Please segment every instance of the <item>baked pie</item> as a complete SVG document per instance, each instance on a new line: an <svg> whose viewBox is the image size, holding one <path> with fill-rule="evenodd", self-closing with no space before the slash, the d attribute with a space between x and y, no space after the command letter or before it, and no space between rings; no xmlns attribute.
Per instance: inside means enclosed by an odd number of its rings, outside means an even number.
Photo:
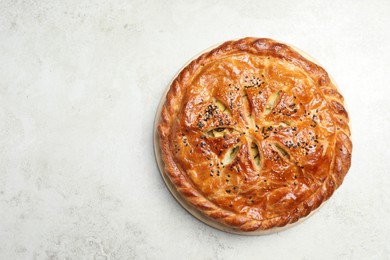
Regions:
<svg viewBox="0 0 390 260"><path fill-rule="evenodd" d="M162 161L169 180L182 199L197 211L211 219L237 231L263 231L293 223L306 216L328 199L341 184L351 165L352 144L350 138L349 120L342 96L324 69L290 46L270 39L258 38L246 38L227 42L195 59L181 71L173 81L167 94L157 127Z"/></svg>

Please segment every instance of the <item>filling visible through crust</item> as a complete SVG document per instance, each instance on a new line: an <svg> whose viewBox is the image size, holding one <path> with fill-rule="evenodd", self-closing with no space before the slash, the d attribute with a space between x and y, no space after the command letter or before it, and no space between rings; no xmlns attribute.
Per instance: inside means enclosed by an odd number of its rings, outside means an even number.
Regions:
<svg viewBox="0 0 390 260"><path fill-rule="evenodd" d="M309 197L320 187L329 174L333 156L336 128L334 121L343 119L334 117L329 105L311 77L301 68L281 59L273 57L252 55L245 53L228 56L203 66L190 80L190 86L186 89L175 121L170 133L170 147L175 162L190 183L208 200L221 208L259 220L272 218L286 212L294 210L296 205Z"/></svg>

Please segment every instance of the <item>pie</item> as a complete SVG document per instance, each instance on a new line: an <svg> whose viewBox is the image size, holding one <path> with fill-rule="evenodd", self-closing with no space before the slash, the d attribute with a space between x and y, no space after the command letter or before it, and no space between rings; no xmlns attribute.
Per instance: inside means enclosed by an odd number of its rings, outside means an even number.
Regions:
<svg viewBox="0 0 390 260"><path fill-rule="evenodd" d="M208 218L238 231L256 231L267 230L293 223L306 216L326 201L341 184L351 165L352 143L350 139L349 119L342 96L325 70L292 47L270 39L258 38L246 38L227 42L214 49L201 55L184 68L173 81L167 94L157 127L164 170L179 195L195 209Z"/></svg>

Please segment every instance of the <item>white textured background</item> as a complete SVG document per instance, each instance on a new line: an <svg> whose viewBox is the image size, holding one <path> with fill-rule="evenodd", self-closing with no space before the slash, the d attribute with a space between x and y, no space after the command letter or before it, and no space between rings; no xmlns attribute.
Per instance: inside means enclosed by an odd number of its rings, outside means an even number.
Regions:
<svg viewBox="0 0 390 260"><path fill-rule="evenodd" d="M388 0L346 1L203 1L107 1L1 0L0 5L0 259L390 259L390 4ZM160 176L154 159L152 137L154 115L160 98L168 83L182 65L196 54L214 44L244 36L271 37L297 46L318 59L338 83L346 99L352 121L354 146L353 165L344 183L325 206L309 220L285 232L261 237L247 237L228 234L210 228L190 216L170 195Z"/></svg>

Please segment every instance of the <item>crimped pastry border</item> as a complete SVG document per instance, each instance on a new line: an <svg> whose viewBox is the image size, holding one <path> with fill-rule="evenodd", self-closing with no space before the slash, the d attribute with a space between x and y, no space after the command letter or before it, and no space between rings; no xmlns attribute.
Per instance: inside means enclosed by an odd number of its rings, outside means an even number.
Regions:
<svg viewBox="0 0 390 260"><path fill-rule="evenodd" d="M157 127L162 160L164 164L164 168L170 180L182 197L197 210L209 217L234 229L245 231L266 230L291 224L308 215L330 197L341 184L351 165L352 143L350 139L349 118L344 106L343 98L323 68L304 57L288 45L264 38L245 38L239 40L226 42L214 49L201 55L184 68L173 81L166 96L166 100L161 112L161 119ZM335 153L331 167L332 171L321 187L306 200L298 205L294 212L287 212L277 217L261 220L257 220L220 208L206 198L194 188L175 162L169 146L169 138L170 128L177 115L188 82L203 65L235 51L242 51L257 55L271 56L284 59L304 69L314 79L332 109L337 120L334 122L336 126L336 140L334 149Z"/></svg>

